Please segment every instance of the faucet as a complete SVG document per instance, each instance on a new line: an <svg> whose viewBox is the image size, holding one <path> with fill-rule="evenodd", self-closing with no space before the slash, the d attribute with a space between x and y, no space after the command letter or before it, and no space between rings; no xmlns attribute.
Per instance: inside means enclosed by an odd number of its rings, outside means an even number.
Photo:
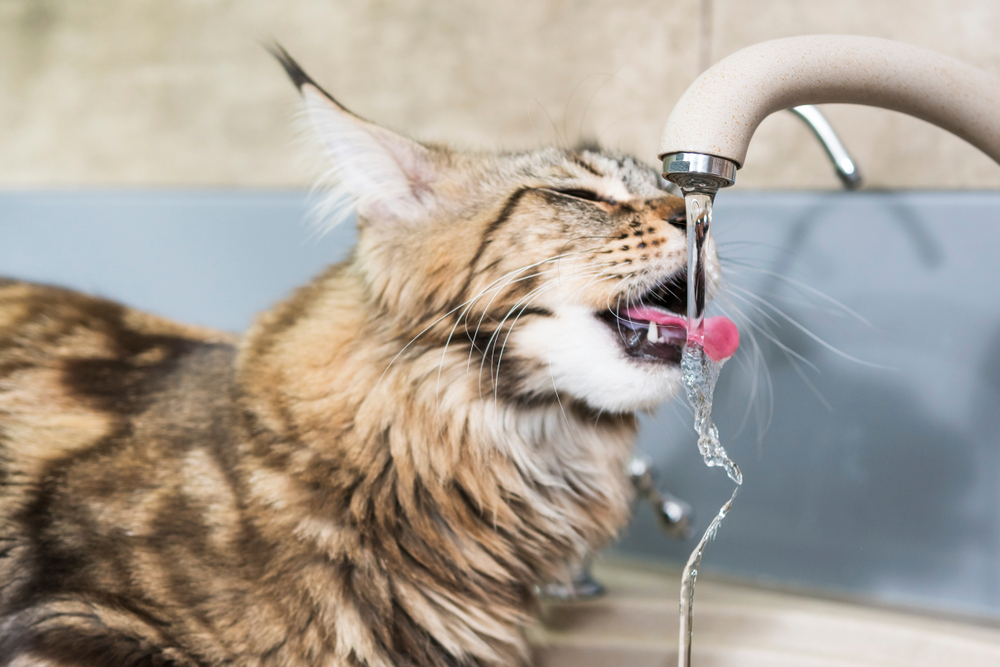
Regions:
<svg viewBox="0 0 1000 667"><path fill-rule="evenodd" d="M656 485L657 471L649 457L633 456L625 466L637 497L651 505L660 528L667 535L680 540L689 539L693 530L694 513L692 506ZM862 181L860 173L836 134L824 116L815 106L801 105L788 110L805 122L820 142L834 166L835 172L845 188L849 190L858 189ZM605 594L605 588L591 573L591 559L589 554L569 566L570 577L568 581L548 583L539 587L538 592L547 599L561 601L594 599ZM668 182L671 188L677 188L677 184Z"/></svg>
<svg viewBox="0 0 1000 667"><path fill-rule="evenodd" d="M820 110L812 105L800 105L786 110L801 120L807 125L821 144L832 164L836 175L846 190L855 190L861 187L863 179L855 163L834 130ZM663 179L664 183L671 193L683 196L681 189L676 183Z"/></svg>
<svg viewBox="0 0 1000 667"><path fill-rule="evenodd" d="M769 41L743 49L706 70L686 91L670 114L662 136L659 155L663 162L663 177L686 193L693 191L715 196L718 190L732 185L745 159L749 141L762 120L775 111L788 109L808 123L834 163L844 186L851 190L860 183L860 175L827 122L811 104L855 103L895 110L926 120L964 138L1000 164L1000 119L993 110L1000 109L1000 79L941 53L883 39L852 36L806 36ZM681 539L690 532L691 506L656 488L649 461L635 457L627 468L638 495L654 505L664 530ZM604 588L591 577L586 557L572 567L572 583L539 587L542 594L558 600L599 597Z"/></svg>
<svg viewBox="0 0 1000 667"><path fill-rule="evenodd" d="M663 178L677 184L684 192L699 191L714 196L719 189L731 186L744 162L749 141L762 120L775 111L812 104L849 103L880 107L909 114L949 131L977 147L1000 164L1000 80L989 73L937 52L893 41L869 37L828 35L795 37L769 41L746 48L726 58L704 72L685 92L667 119L658 154L663 163Z"/></svg>

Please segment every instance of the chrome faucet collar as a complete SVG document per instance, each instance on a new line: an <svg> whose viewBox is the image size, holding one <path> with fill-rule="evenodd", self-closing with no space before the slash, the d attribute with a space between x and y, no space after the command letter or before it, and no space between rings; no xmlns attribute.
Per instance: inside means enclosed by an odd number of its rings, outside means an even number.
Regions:
<svg viewBox="0 0 1000 667"><path fill-rule="evenodd" d="M701 153L680 152L663 155L663 177L679 186L683 192L702 192L713 197L718 190L734 184L738 164L728 159Z"/></svg>

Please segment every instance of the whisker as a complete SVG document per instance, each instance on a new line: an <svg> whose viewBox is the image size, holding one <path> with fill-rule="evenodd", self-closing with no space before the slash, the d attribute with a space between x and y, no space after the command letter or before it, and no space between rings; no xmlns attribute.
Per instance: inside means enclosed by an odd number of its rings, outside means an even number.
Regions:
<svg viewBox="0 0 1000 667"><path fill-rule="evenodd" d="M750 340L752 353L745 355L750 357L752 361L748 362L743 362L742 355L737 355L738 362L747 363L745 367L751 379L751 385L745 410L738 427L733 436L734 439L740 435L746 426L756 401L759 388L759 378L762 364L763 366L763 374L767 391L767 401L768 415L762 424L758 419L757 441L759 445L762 441L763 435L769 427L773 414L774 403L773 396L773 386L766 358L755 335L753 328L744 329ZM725 316L736 315L732 319L746 323L750 318L734 307L736 313L730 313L719 303L719 309Z"/></svg>
<svg viewBox="0 0 1000 667"><path fill-rule="evenodd" d="M494 383L494 401L497 400L500 370L504 352L506 348L507 341L512 333L517 322L521 316L542 290L540 288L535 295L529 300L527 300L519 312L511 323L498 355L495 372L496 376ZM504 323L514 309L513 307L501 322L498 332L502 329ZM491 373L494 371L491 366Z"/></svg>
<svg viewBox="0 0 1000 667"><path fill-rule="evenodd" d="M550 357L546 359L554 394L560 409L564 422L567 426L571 426L559 394L554 377L552 366Z"/></svg>
<svg viewBox="0 0 1000 667"><path fill-rule="evenodd" d="M475 336L478 336L478 332L483 322L491 307L493 302L499 294L501 292L497 291L487 304L479 321L477 324ZM573 253L567 253L553 257L548 260L531 265L525 268L533 268L536 266L566 257L578 255L581 252L575 252ZM558 269L558 264L556 268Z"/></svg>
<svg viewBox="0 0 1000 667"><path fill-rule="evenodd" d="M467 335L472 342L478 337L479 331L484 321L488 314L493 302L497 295L496 293L493 298L491 298L483 312L477 324L475 334L469 334L467 327L466 330ZM562 278L561 271L558 266L554 269L558 274L555 280L561 280ZM475 349L474 347L470 348L469 361L469 365L471 365L472 356ZM595 267L590 267L594 270L602 265L598 265ZM483 350L484 354L487 350Z"/></svg>
<svg viewBox="0 0 1000 667"><path fill-rule="evenodd" d="M845 359L864 366L877 369L890 371L899 369L867 361L857 358L842 351L827 342L812 332L796 320L788 315L783 311L772 304L749 292L746 293L748 297L758 301L805 334L828 350Z"/></svg>
<svg viewBox="0 0 1000 667"><path fill-rule="evenodd" d="M525 280L531 277L516 278L518 274L529 269L570 256L580 253L563 253L538 262L520 267L500 277L490 285L464 304L465 308L458 318L450 331L442 350L441 359L438 365L438 371L436 381L435 392L437 403L436 410L439 424L439 428L443 428L441 423L440 404L440 383L448 348L458 326L466 317L473 305L489 291L495 292L489 303L506 287L518 280ZM494 288L496 284L507 279L504 283ZM471 364L472 349L470 349L469 363ZM535 275L540 275L548 271L542 271ZM488 303L484 316L490 307ZM417 336L424 334L425 330ZM478 336L478 324L476 334ZM474 340L470 335L470 341ZM479 324L483 323L481 318ZM467 336L469 330L466 328ZM434 324L440 321L439 319Z"/></svg>
<svg viewBox="0 0 1000 667"><path fill-rule="evenodd" d="M867 326L876 329L875 325L871 323L868 319L858 313L846 305L817 289L799 281L776 272L742 263L734 262L738 265L747 270L774 278L803 290L827 302L841 310Z"/></svg>
<svg viewBox="0 0 1000 667"><path fill-rule="evenodd" d="M821 392L815 385L805 374L794 359L788 358L789 363L796 373L813 393L828 412L834 412L833 406L828 402Z"/></svg>
<svg viewBox="0 0 1000 667"><path fill-rule="evenodd" d="M815 372L820 373L819 368L800 354L796 352L780 341L773 332L769 331L765 326L751 318L746 318L747 325L757 330L776 346L783 351L793 355L799 360L811 367ZM729 295L745 303L756 311L767 317L767 313L761 308L738 294L733 293ZM778 324L772 318L775 324Z"/></svg>
<svg viewBox="0 0 1000 667"><path fill-rule="evenodd" d="M508 311L491 336L487 344L487 352L492 345L495 353L497 342L507 320L522 303L524 304L511 324L497 358L495 369L496 374L494 377L494 368L491 356L491 379L494 385L495 401L499 379L499 371L504 349L515 324L520 317L530 304L543 292L558 286L560 278L549 281L531 291L515 303ZM481 374L486 359L485 353L480 369Z"/></svg>
<svg viewBox="0 0 1000 667"><path fill-rule="evenodd" d="M378 388L382 380L393 364L415 341L428 331L453 313L473 303L483 295L494 285L502 281L509 276L545 263L559 259L559 255L520 268L506 274L497 279L474 297L450 310L432 322L415 336L395 355L381 375L373 390ZM568 256L576 253L567 253Z"/></svg>

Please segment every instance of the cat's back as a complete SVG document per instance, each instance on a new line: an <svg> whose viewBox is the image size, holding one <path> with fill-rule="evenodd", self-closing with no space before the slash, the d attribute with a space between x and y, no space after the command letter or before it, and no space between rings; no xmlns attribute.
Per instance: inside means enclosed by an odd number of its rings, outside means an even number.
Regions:
<svg viewBox="0 0 1000 667"><path fill-rule="evenodd" d="M151 405L154 394L160 394L192 357L199 358L201 366L231 362L234 335L182 325L105 300L66 289L0 278L0 453L0 467L26 474L32 469L113 436Z"/></svg>
<svg viewBox="0 0 1000 667"><path fill-rule="evenodd" d="M153 596L165 577L174 583L158 605L194 606L184 595L202 595L215 582L228 585L221 573L231 571L237 511L232 478L233 421L234 335L181 325L107 301L60 288L0 279L0 665L21 651L59 645L53 633L105 633L126 603L129 609ZM131 636L156 637L153 627L140 620L152 612L136 608L119 630ZM49 628L38 619L78 613L79 619ZM103 609L108 596L119 601Z"/></svg>

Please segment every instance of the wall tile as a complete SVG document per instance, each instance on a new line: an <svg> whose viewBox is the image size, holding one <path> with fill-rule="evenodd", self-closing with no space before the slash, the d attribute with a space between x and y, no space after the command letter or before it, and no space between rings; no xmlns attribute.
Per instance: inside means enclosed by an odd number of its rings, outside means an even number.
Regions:
<svg viewBox="0 0 1000 667"><path fill-rule="evenodd" d="M943 52L1000 75L1000 4L990 0L966 0L960 3L949 0L838 0L834 2L809 2L802 0L713 0L713 60L719 60L737 50L765 40L808 34L849 34L873 36L902 41ZM1000 166L962 140L924 122L897 113L850 105L829 105L822 108L850 152L856 158L869 188L1000 188ZM837 182L821 150L805 145L814 142L805 126L791 114L777 114L763 123L751 144L745 169L740 172L739 185L749 188L837 187Z"/></svg>
<svg viewBox="0 0 1000 667"><path fill-rule="evenodd" d="M478 148L516 148L592 137L652 161L668 111L699 70L699 12L706 0L539 1L514 3L398 0L288 0L280 4L205 0L89 0L86 4L49 0L0 0L0 187L107 186L305 186L316 171L315 153L292 131L297 96L258 41L279 40L346 105L368 118L420 138ZM835 32L877 35L931 47L1000 73L1000 7L987 0L970 0L957 9L943 0L818 3L788 0L714 0L710 52L714 60L761 40L796 34ZM923 123L890 113L850 107L831 107L828 114L874 187L1000 187L1000 168L961 141ZM839 186L821 151L804 126L791 115L775 115L761 126L738 184L750 188L833 188Z"/></svg>

